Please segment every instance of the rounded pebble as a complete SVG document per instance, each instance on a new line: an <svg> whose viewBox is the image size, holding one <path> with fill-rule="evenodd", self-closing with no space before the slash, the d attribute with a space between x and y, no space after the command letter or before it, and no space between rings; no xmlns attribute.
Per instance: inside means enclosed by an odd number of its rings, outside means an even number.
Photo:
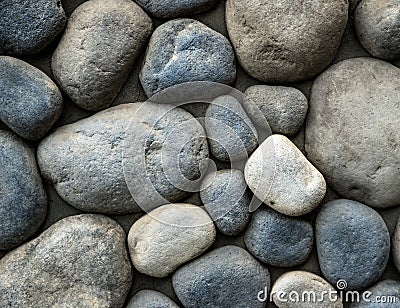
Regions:
<svg viewBox="0 0 400 308"><path fill-rule="evenodd" d="M393 254L393 259L394 263L397 268L397 269L400 273L400 217L399 217L393 236L392 244L393 246L392 250Z"/></svg>
<svg viewBox="0 0 400 308"><path fill-rule="evenodd" d="M125 308L179 308L179 306L167 296L160 292L152 290L141 290L134 295Z"/></svg>
<svg viewBox="0 0 400 308"><path fill-rule="evenodd" d="M368 292L372 293L367 296L368 302L361 298L359 302L353 303L350 306L350 308L398 308L400 301L400 281L388 280L383 280L378 283L367 290L364 293L366 296Z"/></svg>

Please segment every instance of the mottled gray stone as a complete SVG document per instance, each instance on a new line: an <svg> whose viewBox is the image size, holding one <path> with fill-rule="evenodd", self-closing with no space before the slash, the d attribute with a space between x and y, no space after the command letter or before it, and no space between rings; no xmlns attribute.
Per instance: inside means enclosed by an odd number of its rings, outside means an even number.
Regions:
<svg viewBox="0 0 400 308"><path fill-rule="evenodd" d="M400 281L388 280L384 280L379 282L364 292L368 292L372 293L368 297L368 301L361 300L350 305L351 308L398 308L400 303Z"/></svg>
<svg viewBox="0 0 400 308"><path fill-rule="evenodd" d="M38 237L9 253L0 260L0 307L122 307L130 287L132 278L131 267L125 246L125 234L122 228L113 220L103 216L86 214L65 218L51 226Z"/></svg>
<svg viewBox="0 0 400 308"><path fill-rule="evenodd" d="M365 49L375 57L387 60L394 60L400 58L400 2L397 0L363 0L357 7L354 16L354 24L358 38Z"/></svg>
<svg viewBox="0 0 400 308"><path fill-rule="evenodd" d="M349 59L334 65L318 77L313 84L306 127L306 140L305 147L308 159L324 174L329 185L341 195L346 198L356 200L371 206L383 208L400 204L400 168L400 152L396 150L400 145L400 122L398 118L400 111L400 88L397 83L400 78L400 69L386 62L366 57Z"/></svg>
<svg viewBox="0 0 400 308"><path fill-rule="evenodd" d="M279 86L255 85L246 89L245 94L245 104L250 116L258 125L262 126L265 120L261 119L258 119L258 115L261 113L267 121L273 133L281 134L290 136L296 134L304 123L308 108L308 103L307 99L303 93L295 88Z"/></svg>
<svg viewBox="0 0 400 308"><path fill-rule="evenodd" d="M183 204L167 204L159 207L135 222L130 229L128 237L128 243L131 259L133 264L138 271L147 275L157 277L165 277L174 272L177 267L200 255L212 245L216 236L216 231L212 220L202 208L194 205L181 203Z"/></svg>
<svg viewBox="0 0 400 308"><path fill-rule="evenodd" d="M47 208L47 200L40 175L38 171L34 151L18 137L9 131L0 131L0 160L2 168L0 170L0 250L10 249L22 243L37 231L45 219Z"/></svg>
<svg viewBox="0 0 400 308"><path fill-rule="evenodd" d="M323 176L306 158L298 148L286 137L282 135L272 135L263 142L250 157L246 164L244 173L247 184L257 198L275 210L283 214L291 216L297 216L305 214L316 208L322 200L326 192L326 184Z"/></svg>
<svg viewBox="0 0 400 308"><path fill-rule="evenodd" d="M213 7L218 0L166 0L162 1L156 0L137 0L136 2L143 7L144 10L150 14L158 18L173 18L185 15L191 15L202 12L206 11Z"/></svg>
<svg viewBox="0 0 400 308"><path fill-rule="evenodd" d="M313 244L313 228L309 222L286 216L269 209L258 209L253 215L249 226L245 233L244 240L247 248L252 254L263 262L276 267L288 267L298 265L304 263L307 259L311 251Z"/></svg>
<svg viewBox="0 0 400 308"><path fill-rule="evenodd" d="M302 1L282 0L275 1L255 0L227 0L226 5L226 19L228 32L240 64L253 77L265 82L284 83L309 79L315 76L325 69L333 59L338 49L348 19L348 0L306 0Z"/></svg>
<svg viewBox="0 0 400 308"><path fill-rule="evenodd" d="M125 308L179 308L179 306L167 296L160 292L152 290L141 290L134 295Z"/></svg>
<svg viewBox="0 0 400 308"><path fill-rule="evenodd" d="M393 246L392 251L393 255L393 259L395 266L396 266L398 271L400 272L400 216L398 220L397 219L397 223L393 236L392 244Z"/></svg>
<svg viewBox="0 0 400 308"><path fill-rule="evenodd" d="M236 235L242 232L248 224L250 217L249 207L250 199L243 173L239 170L227 169L211 173L202 181L200 196L205 208L214 221L219 231L226 235Z"/></svg>
<svg viewBox="0 0 400 308"><path fill-rule="evenodd" d="M219 160L227 162L242 159L246 159L256 148L258 144L258 135L256 129L250 119L237 99L232 96L227 95L216 98L207 109L205 117L205 127L209 141L210 149L213 156Z"/></svg>
<svg viewBox="0 0 400 308"><path fill-rule="evenodd" d="M20 55L37 53L47 47L53 40L63 29L66 21L66 17L60 0L2 0L0 4L1 5L0 16L0 54Z"/></svg>
<svg viewBox="0 0 400 308"><path fill-rule="evenodd" d="M140 74L140 81L146 93L149 97L162 90L177 84L193 81L211 81L226 84L232 83L236 77L236 70L234 53L229 41L226 37L203 24L193 19L179 19L166 22L157 28L154 32L150 40L148 48L146 52L144 64Z"/></svg>
<svg viewBox="0 0 400 308"><path fill-rule="evenodd" d="M24 138L33 140L42 138L49 130L57 120L62 112L63 104L63 99L60 91L51 79L41 71L25 62L15 58L0 55L0 119L15 132Z"/></svg>
<svg viewBox="0 0 400 308"><path fill-rule="evenodd" d="M338 280L346 280L348 289L362 289L367 287L377 281L384 271L389 258L390 248L390 236L386 224L379 214L371 208L358 202L344 199L339 199L328 203L322 208L317 217L316 222L316 239L319 263L323 274L332 284L336 284Z"/></svg>
<svg viewBox="0 0 400 308"><path fill-rule="evenodd" d="M225 246L214 250L205 255L178 269L172 278L174 290L184 307L197 307L201 308L210 307L219 307L223 308L238 307L265 307L266 303L258 301L257 296L260 291L269 290L270 286L270 277L268 269L264 267L245 250L236 246Z"/></svg>
<svg viewBox="0 0 400 308"><path fill-rule="evenodd" d="M142 9L137 4L130 0L90 0L79 6L73 13L69 19L67 27L58 46L55 51L52 58L52 69L56 81L75 103L82 108L93 111L97 111L108 107L116 97L133 66L135 60L151 33L152 29L152 21Z"/></svg>

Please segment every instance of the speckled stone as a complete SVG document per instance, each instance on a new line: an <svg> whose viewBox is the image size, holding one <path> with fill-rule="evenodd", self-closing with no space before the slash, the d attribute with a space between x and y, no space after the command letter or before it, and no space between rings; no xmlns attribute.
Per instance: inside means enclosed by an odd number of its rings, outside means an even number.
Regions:
<svg viewBox="0 0 400 308"><path fill-rule="evenodd" d="M25 62L15 58L0 55L0 119L15 132L24 138L34 140L42 138L50 129L60 116L63 106L63 99L61 93L53 81L45 74L36 68Z"/></svg>
<svg viewBox="0 0 400 308"><path fill-rule="evenodd" d="M343 279L347 282L347 289L363 289L370 286L379 279L385 269L389 257L390 249L390 236L386 225L384 221L378 213L366 205L354 201L343 199L339 199L328 203L322 208L317 217L316 222L316 239L319 263L322 273L332 284L336 284L338 280Z"/></svg>
<svg viewBox="0 0 400 308"><path fill-rule="evenodd" d="M368 292L372 293L367 297L368 301L361 300L358 302L352 303L349 308L398 308L400 301L400 281L388 280L384 280L379 282L364 292Z"/></svg>
<svg viewBox="0 0 400 308"><path fill-rule="evenodd" d="M182 267L176 271L172 278L173 286L175 292L184 307L200 307L198 308L213 307L250 307L254 308L261 307L265 307L265 302L258 301L257 296L260 291L269 290L270 286L270 276L267 268L264 267L245 250L236 246L225 246L214 250L203 256Z"/></svg>
<svg viewBox="0 0 400 308"><path fill-rule="evenodd" d="M167 296L160 292L152 290L141 290L134 295L129 302L125 308L179 308L179 306Z"/></svg>

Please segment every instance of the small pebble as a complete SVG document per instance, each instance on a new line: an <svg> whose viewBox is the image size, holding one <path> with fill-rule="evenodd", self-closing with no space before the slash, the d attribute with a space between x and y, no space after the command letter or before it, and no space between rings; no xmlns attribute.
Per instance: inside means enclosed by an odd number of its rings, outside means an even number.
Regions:
<svg viewBox="0 0 400 308"><path fill-rule="evenodd" d="M179 308L179 306L167 296L160 292L152 290L141 290L134 295L129 302L125 308Z"/></svg>
<svg viewBox="0 0 400 308"><path fill-rule="evenodd" d="M349 308L398 308L400 303L400 281L388 280L384 280L379 282L364 292L370 292L371 294L367 297L368 301L362 300L362 296L359 302L352 303Z"/></svg>

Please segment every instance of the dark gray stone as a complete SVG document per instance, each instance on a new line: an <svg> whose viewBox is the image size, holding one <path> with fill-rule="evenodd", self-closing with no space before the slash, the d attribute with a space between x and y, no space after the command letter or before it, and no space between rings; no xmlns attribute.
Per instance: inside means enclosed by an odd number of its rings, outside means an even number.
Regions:
<svg viewBox="0 0 400 308"><path fill-rule="evenodd" d="M394 60L400 58L400 2L397 0L363 0L357 7L354 16L354 24L358 38L365 49L375 57L387 60Z"/></svg>
<svg viewBox="0 0 400 308"><path fill-rule="evenodd" d="M384 208L400 204L400 152L396 149L400 148L400 123L399 119L400 109L400 89L399 85L400 75L400 69L386 62L371 58L365 57L345 60L334 65L319 76L315 81L312 88L308 116L306 126L306 137L305 148L308 158L324 175L329 185L343 197L359 201L368 205L380 208Z"/></svg>
<svg viewBox="0 0 400 308"><path fill-rule="evenodd" d="M250 196L247 190L247 185L245 181L243 173L239 170L228 169L226 170L222 170L209 174L203 181L201 188L200 196L205 208L215 223L219 231L226 235L236 235L242 232L247 225L251 216L249 210Z"/></svg>
<svg viewBox="0 0 400 308"><path fill-rule="evenodd" d="M362 289L371 285L379 279L385 269L388 261L390 250L390 236L386 225L384 221L376 211L365 205L354 201L343 199L339 199L328 203L322 208L317 217L316 222L316 238L318 257L322 273L335 286L337 281L342 279L346 281L348 289Z"/></svg>
<svg viewBox="0 0 400 308"><path fill-rule="evenodd" d="M125 234L121 226L112 219L99 215L84 214L65 218L50 227L35 239L12 251L0 260L0 307L122 307L130 287L132 279L132 272L125 245Z"/></svg>
<svg viewBox="0 0 400 308"><path fill-rule="evenodd" d="M361 300L357 303L353 303L349 306L352 308L398 308L400 303L400 281L388 280L384 280L379 282L367 290L372 293L368 298L369 302Z"/></svg>
<svg viewBox="0 0 400 308"><path fill-rule="evenodd" d="M0 4L0 54L20 55L37 53L47 47L53 40L63 29L66 21L66 17L60 0L2 0Z"/></svg>
<svg viewBox="0 0 400 308"><path fill-rule="evenodd" d="M152 290L141 290L134 295L129 302L125 308L179 308L179 306L167 296L160 292Z"/></svg>
<svg viewBox="0 0 400 308"><path fill-rule="evenodd" d="M270 286L270 277L268 269L263 266L245 250L236 246L225 246L214 250L203 256L182 267L176 271L172 278L174 291L184 307L219 307L223 308L238 307L265 307L266 303L258 301L257 296L260 291L269 290Z"/></svg>
<svg viewBox="0 0 400 308"><path fill-rule="evenodd" d="M42 138L49 130L57 120L62 112L63 104L63 99L61 93L53 81L45 74L36 68L25 62L15 58L0 55L0 119L15 132L24 138L33 140Z"/></svg>
<svg viewBox="0 0 400 308"><path fill-rule="evenodd" d="M245 233L244 240L248 250L252 254L263 262L273 266L282 267L288 267L298 265L304 263L307 259L311 251L313 244L313 229L310 223L302 220L286 216L269 209L258 209L253 215L249 226Z"/></svg>
<svg viewBox="0 0 400 308"><path fill-rule="evenodd" d="M34 151L18 137L9 131L0 131L0 160L2 167L0 170L0 250L13 248L22 243L36 232L44 221L47 210L47 200L40 175L38 171Z"/></svg>
<svg viewBox="0 0 400 308"><path fill-rule="evenodd" d="M236 70L234 53L229 41L226 37L203 24L193 19L178 19L164 23L155 30L150 40L143 67L140 73L140 81L146 93L149 97L157 92L174 85L186 82L195 81L208 81L217 82L225 84L230 84L236 79Z"/></svg>

